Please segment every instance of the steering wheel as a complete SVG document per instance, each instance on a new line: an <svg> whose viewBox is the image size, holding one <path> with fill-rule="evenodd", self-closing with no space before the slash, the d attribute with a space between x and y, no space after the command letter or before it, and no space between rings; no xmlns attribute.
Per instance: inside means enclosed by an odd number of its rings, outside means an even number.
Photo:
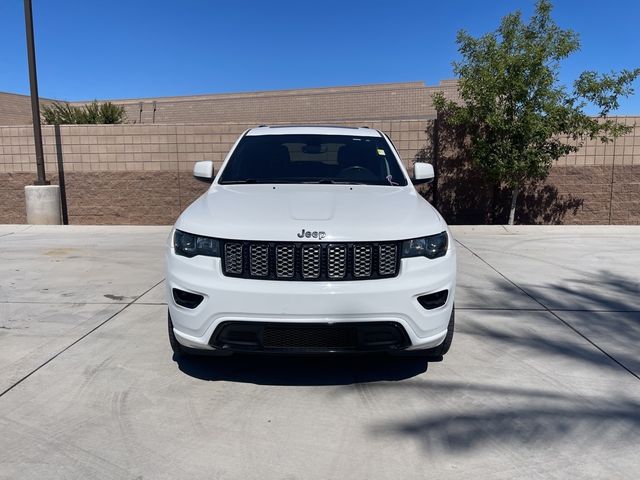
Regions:
<svg viewBox="0 0 640 480"><path fill-rule="evenodd" d="M340 171L339 176L346 176L346 174L353 172L356 176L375 177L375 174L370 170L365 167L359 166L350 166Z"/></svg>

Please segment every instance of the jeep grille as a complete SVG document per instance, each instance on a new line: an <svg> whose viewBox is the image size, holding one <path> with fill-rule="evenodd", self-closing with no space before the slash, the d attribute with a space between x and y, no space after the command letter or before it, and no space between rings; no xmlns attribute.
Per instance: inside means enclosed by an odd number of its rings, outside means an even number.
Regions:
<svg viewBox="0 0 640 480"><path fill-rule="evenodd" d="M222 260L224 275L232 277L275 280L323 281L360 280L396 277L399 270L399 242L322 243L316 242L255 242L224 240L224 253Z"/></svg>

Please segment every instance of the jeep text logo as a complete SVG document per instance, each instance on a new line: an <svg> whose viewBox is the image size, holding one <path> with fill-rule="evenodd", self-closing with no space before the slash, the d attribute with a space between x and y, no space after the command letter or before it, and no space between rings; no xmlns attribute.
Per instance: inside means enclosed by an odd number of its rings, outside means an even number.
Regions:
<svg viewBox="0 0 640 480"><path fill-rule="evenodd" d="M301 229L303 230L296 235L300 238L316 238L320 240L321 240L326 237L326 233L323 231L306 231L305 229Z"/></svg>

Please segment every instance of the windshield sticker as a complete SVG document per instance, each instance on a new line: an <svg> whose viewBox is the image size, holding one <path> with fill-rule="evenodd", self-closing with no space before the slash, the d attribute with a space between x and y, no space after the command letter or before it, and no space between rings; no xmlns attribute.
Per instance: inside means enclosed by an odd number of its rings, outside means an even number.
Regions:
<svg viewBox="0 0 640 480"><path fill-rule="evenodd" d="M386 154L384 150L385 149L378 148L377 150L377 154L380 156L385 156Z"/></svg>

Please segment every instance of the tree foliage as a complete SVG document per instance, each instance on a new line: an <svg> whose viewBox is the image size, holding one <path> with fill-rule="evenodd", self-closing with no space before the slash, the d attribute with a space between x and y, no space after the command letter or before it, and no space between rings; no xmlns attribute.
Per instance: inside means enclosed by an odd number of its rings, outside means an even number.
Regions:
<svg viewBox="0 0 640 480"><path fill-rule="evenodd" d="M94 100L92 103L81 106L72 106L67 103L57 102L42 107L42 116L44 124L55 124L59 125L74 124L119 124L126 123L126 116L124 107L108 102L100 103Z"/></svg>
<svg viewBox="0 0 640 480"><path fill-rule="evenodd" d="M545 178L555 160L579 149L586 139L598 139L605 142L629 132L630 128L606 116L619 107L619 97L633 94L632 82L640 75L640 69L602 74L592 71L583 72L574 83L572 92L559 82L560 63L580 48L579 37L574 31L559 28L551 17L552 6L549 0L538 0L533 17L525 23L519 11L505 16L497 30L476 38L463 31L458 32L457 41L462 59L453 63L454 71L459 80L459 92L461 103L446 99L442 93L434 95L434 103L437 110L451 124L464 127L469 134L472 160L495 182L510 187L512 191L512 206L510 218L512 224L518 192L526 182ZM586 114L584 109L591 104L598 108L598 115L594 118ZM573 139L570 145L565 139Z"/></svg>

